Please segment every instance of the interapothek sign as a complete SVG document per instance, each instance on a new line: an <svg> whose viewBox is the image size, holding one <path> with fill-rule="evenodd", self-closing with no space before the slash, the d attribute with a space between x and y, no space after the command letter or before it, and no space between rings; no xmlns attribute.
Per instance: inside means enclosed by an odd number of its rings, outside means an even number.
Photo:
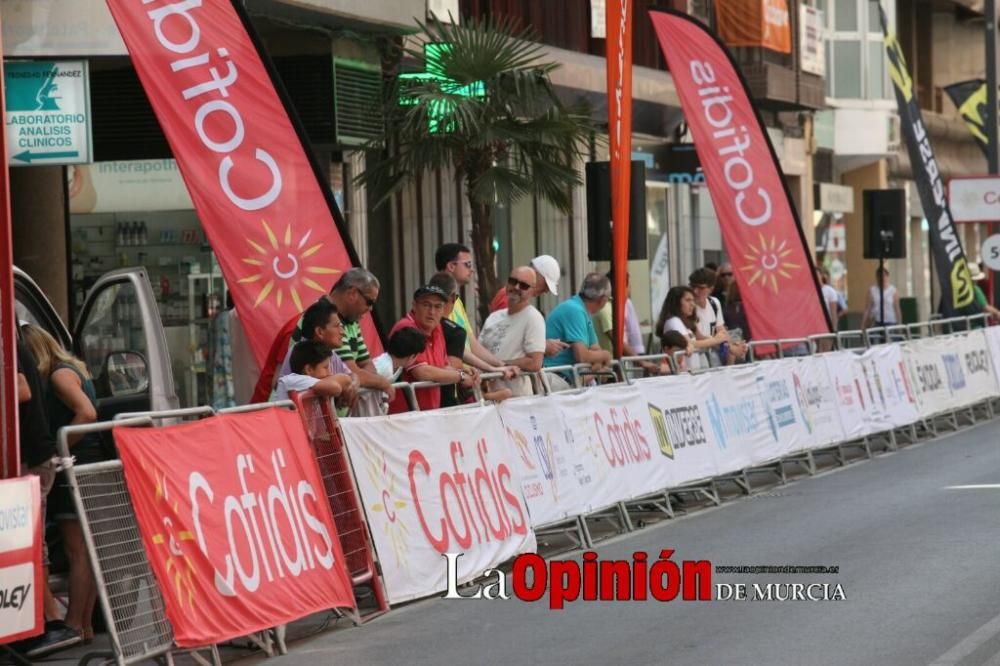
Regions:
<svg viewBox="0 0 1000 666"><path fill-rule="evenodd" d="M987 222L1000 221L1000 176L956 177L948 183L949 203L953 220L957 222Z"/></svg>

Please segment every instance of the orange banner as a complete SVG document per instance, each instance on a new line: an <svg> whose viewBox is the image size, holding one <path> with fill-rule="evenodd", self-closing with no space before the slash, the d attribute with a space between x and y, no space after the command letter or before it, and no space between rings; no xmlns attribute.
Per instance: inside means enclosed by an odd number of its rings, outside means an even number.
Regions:
<svg viewBox="0 0 1000 666"><path fill-rule="evenodd" d="M787 54L791 54L791 39L790 18L787 0L715 0L718 33L723 42L729 46L750 47L761 47Z"/></svg>
<svg viewBox="0 0 1000 666"><path fill-rule="evenodd" d="M612 208L612 266L615 270L614 281L613 325L615 357L621 357L623 346L629 231L632 112L632 0L610 0L607 7L606 21L607 31L607 79L609 119L610 181Z"/></svg>

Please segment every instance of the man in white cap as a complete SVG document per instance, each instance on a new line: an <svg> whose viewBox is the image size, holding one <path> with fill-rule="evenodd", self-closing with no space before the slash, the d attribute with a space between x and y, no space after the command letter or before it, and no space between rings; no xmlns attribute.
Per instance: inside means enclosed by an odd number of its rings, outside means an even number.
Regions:
<svg viewBox="0 0 1000 666"><path fill-rule="evenodd" d="M529 267L535 271L536 276L534 288L525 296L530 300L538 297L546 293L550 293L554 296L558 296L558 283L561 275L561 271L558 261L550 255L540 255L531 260ZM490 311L493 313L508 307L507 288L502 286L490 303ZM568 347L565 342L555 339L548 339L546 343L545 356L555 356Z"/></svg>
<svg viewBox="0 0 1000 666"><path fill-rule="evenodd" d="M527 296L531 298L536 298L546 293L550 293L554 296L558 296L558 283L561 273L560 267L556 259L549 255L541 255L531 260L529 267L533 269L537 275L534 287ZM507 292L506 287L501 287L490 303L490 311L494 312L508 307Z"/></svg>
<svg viewBox="0 0 1000 666"><path fill-rule="evenodd" d="M974 301L977 306L995 320L1000 320L1000 310L991 305L980 286L975 282L980 282L988 279L987 274L980 268L979 264L973 263L969 263L970 276L974 283Z"/></svg>

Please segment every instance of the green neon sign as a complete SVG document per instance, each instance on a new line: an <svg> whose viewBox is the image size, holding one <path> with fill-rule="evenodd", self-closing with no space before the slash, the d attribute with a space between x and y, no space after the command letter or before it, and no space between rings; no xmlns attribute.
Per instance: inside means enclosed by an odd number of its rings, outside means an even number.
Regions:
<svg viewBox="0 0 1000 666"><path fill-rule="evenodd" d="M482 98L486 96L486 87L484 81L477 81L465 84L461 84L445 75L442 60L443 56L451 50L452 45L447 43L428 43L423 46L425 68L423 72L406 73L398 76L404 83L404 89L398 102L402 105L417 105L417 99L405 92L405 82L412 82L418 85L437 82L440 89L445 94L470 98ZM447 119L452 115L455 104L449 100L434 100L429 103L429 131L433 133L454 131L454 124Z"/></svg>

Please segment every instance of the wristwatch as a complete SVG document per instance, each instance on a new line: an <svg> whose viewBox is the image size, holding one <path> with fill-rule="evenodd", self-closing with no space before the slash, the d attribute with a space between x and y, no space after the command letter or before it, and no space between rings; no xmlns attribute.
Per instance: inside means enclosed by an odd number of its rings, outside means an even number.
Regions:
<svg viewBox="0 0 1000 666"><path fill-rule="evenodd" d="M458 383L462 383L464 381L466 374L464 370L462 369L458 369L459 379Z"/></svg>

